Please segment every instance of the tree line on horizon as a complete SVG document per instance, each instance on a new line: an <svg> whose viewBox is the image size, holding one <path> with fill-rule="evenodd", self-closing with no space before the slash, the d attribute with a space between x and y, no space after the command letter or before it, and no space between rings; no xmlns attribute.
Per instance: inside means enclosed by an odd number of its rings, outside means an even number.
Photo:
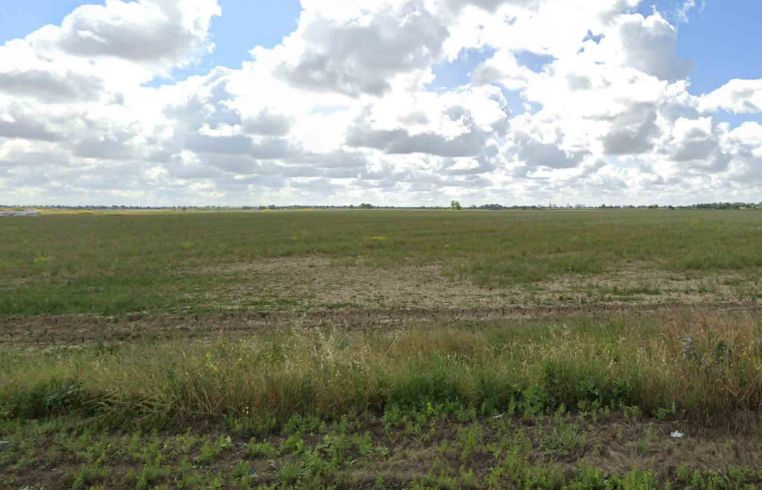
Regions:
<svg viewBox="0 0 762 490"><path fill-rule="evenodd" d="M594 205L575 204L559 205L551 203L544 205L505 205L496 203L488 204L464 206L458 200L452 200L449 206L399 206L375 205L368 203L341 205L275 205L237 206L214 205L192 206L141 206L119 205L82 205L78 206L62 205L6 205L0 204L0 210L48 209L69 210L214 210L284 210L311 209L418 209L423 210L428 209L437 210L448 209L457 211L464 210L532 210L555 209L696 209L721 210L762 209L762 203L730 202L702 203L687 205L661 205L657 204L643 205L612 205L608 204Z"/></svg>

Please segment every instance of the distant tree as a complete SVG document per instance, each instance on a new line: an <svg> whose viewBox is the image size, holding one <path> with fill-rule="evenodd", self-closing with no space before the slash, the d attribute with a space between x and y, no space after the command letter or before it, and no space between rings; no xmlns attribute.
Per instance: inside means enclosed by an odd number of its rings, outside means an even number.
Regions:
<svg viewBox="0 0 762 490"><path fill-rule="evenodd" d="M497 204L485 204L479 206L478 209L485 210L499 210L506 209L503 205Z"/></svg>
<svg viewBox="0 0 762 490"><path fill-rule="evenodd" d="M458 210L458 211L462 209L462 207L459 201L454 200L452 201L451 202L451 209L454 210Z"/></svg>
<svg viewBox="0 0 762 490"><path fill-rule="evenodd" d="M359 208L364 209L373 209L374 206L372 204L366 203L361 203L359 206Z"/></svg>

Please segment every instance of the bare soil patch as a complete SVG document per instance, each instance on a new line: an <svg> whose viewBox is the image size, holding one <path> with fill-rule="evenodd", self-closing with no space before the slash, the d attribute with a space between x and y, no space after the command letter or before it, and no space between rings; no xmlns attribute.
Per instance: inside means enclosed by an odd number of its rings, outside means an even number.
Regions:
<svg viewBox="0 0 762 490"><path fill-rule="evenodd" d="M230 277L230 288L220 294L219 300L232 306L244 303L243 299L255 292L268 294L276 298L306 298L312 306L357 309L417 309L470 308L539 305L567 305L592 303L679 304L722 303L749 299L749 293L759 289L755 278L734 272L691 274L662 271L644 263L632 263L621 269L594 275L570 274L547 281L501 288L487 288L454 277L448 264L380 266L358 259L353 262L337 261L322 257L285 257L261 259L251 262L200 268L196 272Z"/></svg>
<svg viewBox="0 0 762 490"><path fill-rule="evenodd" d="M648 313L675 314L682 310L760 312L762 304L752 300L739 301L736 287L754 287L753 279L735 274L688 276L650 269L645 265L633 264L626 269L598 275L571 275L536 284L518 285L510 288L492 289L455 279L445 265L398 265L387 267L357 261L349 263L318 257L287 257L201 268L190 272L223 277L219 289L208 292L219 305L217 311L203 314L175 313L137 313L117 316L79 315L0 317L0 345L42 345L96 342L118 342L149 338L171 338L250 333L277 327L289 327L392 328L415 324L438 324L566 317L576 315L644 314ZM252 302L271 302L275 307L264 310L251 306Z"/></svg>
<svg viewBox="0 0 762 490"><path fill-rule="evenodd" d="M240 263L201 269L201 273L212 273L233 278L239 284L237 294L245 294L248 287L258 287L279 298L287 297L308 298L317 305L333 305L351 308L422 308L433 309L451 307L473 307L515 302L508 297L512 292L503 290L490 290L465 282L456 281L446 275L442 265L398 265L386 267L369 264L359 260L352 263L342 262L320 257L287 257L283 258L269 258L247 263Z"/></svg>
<svg viewBox="0 0 762 490"><path fill-rule="evenodd" d="M715 303L696 305L668 304L599 304L544 306L480 308L405 309L327 310L296 314L288 313L263 314L243 311L200 315L140 314L118 317L79 315L14 317L0 317L0 345L35 346L66 345L96 343L107 344L151 339L198 338L245 335L281 328L389 329L420 325L442 326L462 324L494 323L506 321L513 325L536 320L562 321L576 317L609 318L619 315L636 316L653 316L661 321L670 322L684 315L727 319L728 315L751 316L762 314L762 305L745 303Z"/></svg>

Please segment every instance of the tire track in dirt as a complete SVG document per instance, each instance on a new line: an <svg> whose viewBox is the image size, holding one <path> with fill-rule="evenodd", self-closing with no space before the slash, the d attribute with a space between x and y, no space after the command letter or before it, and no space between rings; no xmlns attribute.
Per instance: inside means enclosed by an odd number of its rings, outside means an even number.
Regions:
<svg viewBox="0 0 762 490"><path fill-rule="evenodd" d="M599 319L619 315L637 316L652 315L671 317L682 314L745 314L754 316L762 314L762 303L710 303L696 304L662 303L658 304L600 304L545 306L510 306L494 308L445 308L342 310L327 310L302 313L280 313L265 314L247 311L218 313L200 315L134 314L117 317L86 315L0 317L0 345L37 346L138 341L142 339L166 339L188 337L208 337L223 334L246 334L287 327L312 328L334 327L349 329L387 329L418 325L452 325L460 323L516 322L546 319L556 321L577 317Z"/></svg>

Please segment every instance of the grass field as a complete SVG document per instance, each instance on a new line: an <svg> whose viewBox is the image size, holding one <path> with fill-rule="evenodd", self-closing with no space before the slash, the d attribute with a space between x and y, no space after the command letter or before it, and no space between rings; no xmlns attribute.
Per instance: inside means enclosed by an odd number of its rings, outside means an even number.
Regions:
<svg viewBox="0 0 762 490"><path fill-rule="evenodd" d="M487 288L542 288L567 277L577 282L618 273L636 284L591 287L596 293L629 296L642 292L658 295L658 286L645 286L653 272L660 278L697 279L696 292L729 284L736 299L755 299L758 291L756 283L762 263L762 213L755 211L722 212L650 210L568 211L475 212L419 211L326 211L42 216L36 219L6 219L0 222L0 312L9 315L27 315L79 313L120 314L132 312L207 312L234 307L268 310L332 305L314 303L315 291L297 295L268 289L269 284L244 266L266 258L328 259L340 263L361 263L367 267L433 266L455 282Z"/></svg>
<svg viewBox="0 0 762 490"><path fill-rule="evenodd" d="M755 488L762 483L762 424L762 307L757 301L762 290L762 211L591 210L481 211L269 211L205 213L60 214L0 221L0 488Z"/></svg>

